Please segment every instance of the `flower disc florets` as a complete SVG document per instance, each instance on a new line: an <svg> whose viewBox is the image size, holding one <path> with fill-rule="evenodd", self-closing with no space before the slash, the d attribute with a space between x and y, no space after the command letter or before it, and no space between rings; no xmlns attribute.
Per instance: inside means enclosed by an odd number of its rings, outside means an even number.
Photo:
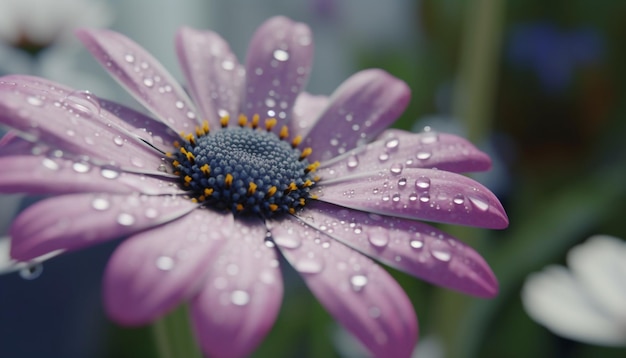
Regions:
<svg viewBox="0 0 626 358"><path fill-rule="evenodd" d="M286 140L288 128L284 127L278 136L271 131L276 122L272 119L266 121L265 130L257 129L258 121L257 116L250 126L244 116L240 116L240 127L227 127L228 118L222 118L223 129L209 133L208 124L196 129L196 134L182 134L185 143L178 145L179 152L174 155L173 166L176 174L180 176L183 187L189 191L194 200L203 203L208 207L230 210L234 213L254 213L269 217L282 212L293 212L300 207L304 206L311 197L309 190L316 180L312 175L318 163L310 164L306 158L311 152L311 148L297 149L301 138L297 137L290 143Z"/></svg>

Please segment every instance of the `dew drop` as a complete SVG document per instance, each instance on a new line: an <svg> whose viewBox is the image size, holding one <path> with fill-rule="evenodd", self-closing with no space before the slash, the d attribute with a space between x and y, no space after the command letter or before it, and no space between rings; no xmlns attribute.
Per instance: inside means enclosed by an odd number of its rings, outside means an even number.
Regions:
<svg viewBox="0 0 626 358"><path fill-rule="evenodd" d="M159 270L166 271L170 271L174 268L175 264L175 262L173 258L168 256L159 256L156 260L156 266Z"/></svg>
<svg viewBox="0 0 626 358"><path fill-rule="evenodd" d="M52 170L57 170L59 169L59 165L54 161L53 160L48 158L44 158L42 161L42 165L46 168Z"/></svg>
<svg viewBox="0 0 626 358"><path fill-rule="evenodd" d="M135 59L135 57L131 54L126 54L124 57L125 61L129 63L134 63Z"/></svg>
<svg viewBox="0 0 626 358"><path fill-rule="evenodd" d="M278 245L284 248L290 249L294 249L299 247L301 244L301 240L294 234L289 235L281 234L279 235L274 237L274 242Z"/></svg>
<svg viewBox="0 0 626 358"><path fill-rule="evenodd" d="M411 193L409 196L409 201L413 202L417 200L418 197L416 193Z"/></svg>
<svg viewBox="0 0 626 358"><path fill-rule="evenodd" d="M419 195L419 201L424 203L428 203L430 200L430 195L426 193L423 193Z"/></svg>
<svg viewBox="0 0 626 358"><path fill-rule="evenodd" d="M27 266L21 269L20 269L19 273L21 278L27 280L33 280L41 276L41 275L43 271L43 265L40 263L35 263Z"/></svg>
<svg viewBox="0 0 626 358"><path fill-rule="evenodd" d="M250 300L250 296L249 293L243 290L233 290L230 298L232 303L237 306L244 306L248 304Z"/></svg>
<svg viewBox="0 0 626 358"><path fill-rule="evenodd" d="M434 143L438 141L438 136L436 132L432 132L429 126L424 129L424 132L421 137L420 142L423 144L430 144Z"/></svg>
<svg viewBox="0 0 626 358"><path fill-rule="evenodd" d="M299 261L295 264L295 268L298 272L306 274L313 274L320 273L323 269L323 265L321 261L315 259L309 258L304 258Z"/></svg>
<svg viewBox="0 0 626 358"><path fill-rule="evenodd" d="M450 260L452 256L449 245L443 241L434 241L430 246L430 251L433 256L437 259L441 261L446 262L450 261Z"/></svg>
<svg viewBox="0 0 626 358"><path fill-rule="evenodd" d="M366 276L362 275L358 274L360 275L353 275L350 279L350 284L353 290L357 292L361 291L367 284L368 280Z"/></svg>
<svg viewBox="0 0 626 358"><path fill-rule="evenodd" d="M159 213L155 208L147 208L144 214L147 218L153 219L157 217Z"/></svg>
<svg viewBox="0 0 626 358"><path fill-rule="evenodd" d="M400 194L396 193L397 194L393 194L391 198L393 202L399 202L401 198Z"/></svg>
<svg viewBox="0 0 626 358"><path fill-rule="evenodd" d="M274 248L276 246L274 242L271 237L267 237L264 239L264 243L266 247L270 248Z"/></svg>
<svg viewBox="0 0 626 358"><path fill-rule="evenodd" d="M184 108L184 104L181 100L175 102L175 107L178 109L182 109Z"/></svg>
<svg viewBox="0 0 626 358"><path fill-rule="evenodd" d="M399 163L394 163L390 168L390 172L395 175L398 175L402 173L403 168L403 164Z"/></svg>
<svg viewBox="0 0 626 358"><path fill-rule="evenodd" d="M385 153L381 153L378 158L380 162L384 162L388 160L389 158L389 154Z"/></svg>
<svg viewBox="0 0 626 358"><path fill-rule="evenodd" d="M91 168L89 164L85 162L75 162L74 164L73 162L72 168L75 172L80 173L87 173Z"/></svg>
<svg viewBox="0 0 626 358"><path fill-rule="evenodd" d="M100 172L101 176L107 179L114 179L118 177L119 177L120 173L116 169L110 168L102 168Z"/></svg>
<svg viewBox="0 0 626 358"><path fill-rule="evenodd" d="M417 180L416 178L415 186L420 189L424 189L425 190L430 188L431 182L429 178L425 176L420 176Z"/></svg>
<svg viewBox="0 0 626 358"><path fill-rule="evenodd" d="M67 106L79 112L89 116L96 115L100 113L101 109L100 105L98 101L94 95L88 91L76 91L69 94L63 101Z"/></svg>
<svg viewBox="0 0 626 358"><path fill-rule="evenodd" d="M135 217L132 215L128 213L122 213L117 216L117 223L123 226L130 226L134 224L135 222Z"/></svg>
<svg viewBox="0 0 626 358"><path fill-rule="evenodd" d="M273 52L273 56L276 60L281 61L287 61L289 58L289 53L286 51L281 49L277 49Z"/></svg>
<svg viewBox="0 0 626 358"><path fill-rule="evenodd" d="M481 198L480 198L473 196L468 196L469 200L478 210L482 211L486 211L489 209L489 205L487 201Z"/></svg>
<svg viewBox="0 0 626 358"><path fill-rule="evenodd" d="M432 153L428 151L420 151L416 154L416 158L420 160L425 160L429 159L432 155Z"/></svg>
<svg viewBox="0 0 626 358"><path fill-rule="evenodd" d="M389 150L395 150L398 148L399 144L399 139L397 138L389 138L385 143L385 148L387 148Z"/></svg>
<svg viewBox="0 0 626 358"><path fill-rule="evenodd" d="M463 194L457 194L453 199L453 203L458 205L462 205L465 201L464 196Z"/></svg>
<svg viewBox="0 0 626 358"><path fill-rule="evenodd" d="M351 155L348 159L347 163L347 167L351 169L353 169L357 167L359 163L358 158L356 155Z"/></svg>
<svg viewBox="0 0 626 358"><path fill-rule="evenodd" d="M402 178L398 180L398 186L399 188L403 188L406 187L407 183L407 179L406 178Z"/></svg>
<svg viewBox="0 0 626 358"><path fill-rule="evenodd" d="M389 244L389 238L386 232L384 231L379 231L381 232L376 232L372 233L369 235L368 240L370 244L378 248L382 248Z"/></svg>
<svg viewBox="0 0 626 358"><path fill-rule="evenodd" d="M410 246L415 249L421 249L424 245L423 241L422 241L419 239L414 239L409 242L409 244Z"/></svg>
<svg viewBox="0 0 626 358"><path fill-rule="evenodd" d="M29 96L28 98L27 96L27 102L32 105L38 107L42 106L43 105L43 101L42 100L38 98L33 96Z"/></svg>
<svg viewBox="0 0 626 358"><path fill-rule="evenodd" d="M232 70L235 68L235 64L233 61L229 60L224 60L221 65L224 70Z"/></svg>
<svg viewBox="0 0 626 358"><path fill-rule="evenodd" d="M107 199L99 197L97 198L95 198L92 202L92 206L95 210L102 211L106 210L110 207L110 203Z"/></svg>
<svg viewBox="0 0 626 358"><path fill-rule="evenodd" d="M153 79L148 77L143 79L143 83L146 87L150 88L153 87L154 83L154 81Z"/></svg>

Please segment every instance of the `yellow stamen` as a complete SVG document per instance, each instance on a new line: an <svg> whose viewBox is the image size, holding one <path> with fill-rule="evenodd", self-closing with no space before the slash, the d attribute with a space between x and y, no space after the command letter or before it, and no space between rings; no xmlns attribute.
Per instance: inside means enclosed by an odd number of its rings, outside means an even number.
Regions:
<svg viewBox="0 0 626 358"><path fill-rule="evenodd" d="M206 199L207 198L203 195L202 195L198 197L198 201L205 201Z"/></svg>
<svg viewBox="0 0 626 358"><path fill-rule="evenodd" d="M172 163L173 167L177 167L181 164L176 160L174 160Z"/></svg>
<svg viewBox="0 0 626 358"><path fill-rule="evenodd" d="M299 135L294 138L293 139L291 143L293 148L297 147L302 141L302 137Z"/></svg>
<svg viewBox="0 0 626 358"><path fill-rule="evenodd" d="M238 211L242 211L244 210L244 206L242 204L238 203L236 206L236 210Z"/></svg>
<svg viewBox="0 0 626 358"><path fill-rule="evenodd" d="M188 151L185 154L188 160L188 161L193 162L195 161L195 157L194 154Z"/></svg>
<svg viewBox="0 0 626 358"><path fill-rule="evenodd" d="M277 120L274 118L267 118L265 122L265 126L267 131L271 131L275 126L277 124Z"/></svg>
<svg viewBox="0 0 626 358"><path fill-rule="evenodd" d="M278 205L274 204L269 204L269 209L274 212L275 211L278 209Z"/></svg>
<svg viewBox="0 0 626 358"><path fill-rule="evenodd" d="M226 116L221 117L220 122L222 128L225 128L228 124L230 117L229 119L229 115L224 115Z"/></svg>
<svg viewBox="0 0 626 358"><path fill-rule="evenodd" d="M195 139L194 135L190 133L185 136L185 138L188 142L194 146L196 145Z"/></svg>
<svg viewBox="0 0 626 358"><path fill-rule="evenodd" d="M247 190L248 195L252 195L256 192L257 186L255 183L251 182L249 183L248 192Z"/></svg>
<svg viewBox="0 0 626 358"><path fill-rule="evenodd" d="M242 127L246 126L248 120L246 115L242 114L240 114L238 118L238 123L240 127Z"/></svg>
<svg viewBox="0 0 626 358"><path fill-rule="evenodd" d="M313 172L320 166L320 162L318 161L315 162L310 164L305 168L305 173Z"/></svg>
<svg viewBox="0 0 626 358"><path fill-rule="evenodd" d="M255 129L257 128L260 121L260 118L258 114L254 114L252 119L251 126L254 130Z"/></svg>
<svg viewBox="0 0 626 358"><path fill-rule="evenodd" d="M200 170L207 176L209 176L211 169L210 171L210 166L208 164L204 164L204 165L200 167Z"/></svg>
<svg viewBox="0 0 626 358"><path fill-rule="evenodd" d="M233 180L233 176L229 173L227 174L226 175L224 181L226 188L230 188L232 184Z"/></svg>
<svg viewBox="0 0 626 358"><path fill-rule="evenodd" d="M175 148L180 148L180 143L178 141L174 141L173 144Z"/></svg>
<svg viewBox="0 0 626 358"><path fill-rule="evenodd" d="M290 214L295 214L295 209L290 207L288 210Z"/></svg>
<svg viewBox="0 0 626 358"><path fill-rule="evenodd" d="M313 185L313 182L311 180L307 179L302 185L303 188L309 187Z"/></svg>
<svg viewBox="0 0 626 358"><path fill-rule="evenodd" d="M169 158L173 156L171 152L167 152L164 154L166 155L164 156Z"/></svg>
<svg viewBox="0 0 626 358"><path fill-rule="evenodd" d="M287 126L283 126L280 131L279 136L280 139L282 140L288 137L288 128Z"/></svg>
<svg viewBox="0 0 626 358"><path fill-rule="evenodd" d="M318 198L318 196L316 195L310 195L310 198L313 199L317 200Z"/></svg>
<svg viewBox="0 0 626 358"><path fill-rule="evenodd" d="M294 191L298 189L297 185L293 182L291 182L287 188L288 189L285 189L286 192L290 192Z"/></svg>
<svg viewBox="0 0 626 358"><path fill-rule="evenodd" d="M269 188L267 193L266 196L266 197L270 197L274 195L277 191L277 187L275 186L273 186Z"/></svg>
<svg viewBox="0 0 626 358"><path fill-rule="evenodd" d="M208 197L209 196L211 196L214 191L214 189L212 188L205 188L204 191L204 195Z"/></svg>
<svg viewBox="0 0 626 358"><path fill-rule="evenodd" d="M198 203L198 200L195 198L191 198L191 201L194 203Z"/></svg>
<svg viewBox="0 0 626 358"><path fill-rule="evenodd" d="M316 182L318 182L322 179L321 178L320 176L316 176L312 179Z"/></svg>
<svg viewBox="0 0 626 358"><path fill-rule="evenodd" d="M302 150L302 151L299 159L302 160L309 156L312 152L312 148L310 147L308 147Z"/></svg>
<svg viewBox="0 0 626 358"><path fill-rule="evenodd" d="M305 200L304 198L300 198L299 201L300 205L303 206L305 205Z"/></svg>
<svg viewBox="0 0 626 358"><path fill-rule="evenodd" d="M191 183L193 179L192 178L191 176L187 175L184 178L185 184L187 184Z"/></svg>

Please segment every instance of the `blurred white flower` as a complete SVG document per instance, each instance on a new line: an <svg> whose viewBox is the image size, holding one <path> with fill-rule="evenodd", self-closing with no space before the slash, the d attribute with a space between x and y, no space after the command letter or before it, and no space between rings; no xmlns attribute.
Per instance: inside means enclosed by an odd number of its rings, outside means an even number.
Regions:
<svg viewBox="0 0 626 358"><path fill-rule="evenodd" d="M556 334L567 338L585 343L608 346L626 346L626 242L614 237L597 235L590 238L584 243L570 250L567 257L568 268L554 265L546 267L542 272L531 274L527 279L522 290L522 301L527 312L534 320L543 325Z"/></svg>

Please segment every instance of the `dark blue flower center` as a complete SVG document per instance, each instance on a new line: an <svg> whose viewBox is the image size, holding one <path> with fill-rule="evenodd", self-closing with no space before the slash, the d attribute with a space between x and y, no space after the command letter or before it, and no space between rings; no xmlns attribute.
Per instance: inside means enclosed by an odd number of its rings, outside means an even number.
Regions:
<svg viewBox="0 0 626 358"><path fill-rule="evenodd" d="M286 212L294 213L297 209L304 206L313 197L308 193L318 179L312 174L319 163L310 164L306 158L311 152L311 148L297 149L301 137L294 138L291 143L287 141L287 128L283 127L278 135L271 131L277 120L268 118L263 129L258 128L258 115L249 125L245 116L239 116L239 127L227 126L228 118L222 118L222 129L211 133L206 122L202 128L196 128L196 134L181 134L184 140L182 144L177 144L179 152L174 154L173 166L175 173L180 176L183 188L188 191L193 200L204 204L208 207L240 213L255 213L267 217Z"/></svg>

